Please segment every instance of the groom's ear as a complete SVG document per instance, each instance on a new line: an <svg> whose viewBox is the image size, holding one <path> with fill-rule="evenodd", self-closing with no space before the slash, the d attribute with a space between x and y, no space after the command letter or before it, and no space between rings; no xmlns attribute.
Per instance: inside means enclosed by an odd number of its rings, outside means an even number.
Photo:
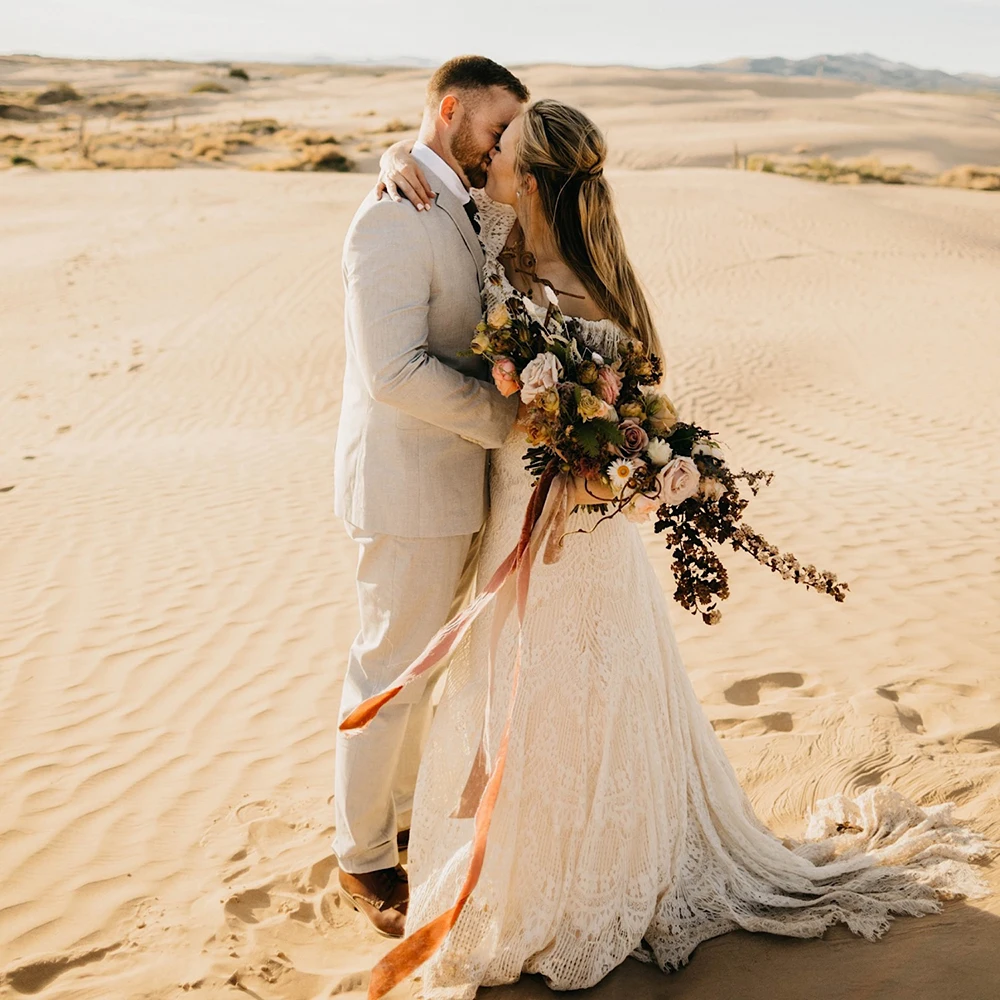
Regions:
<svg viewBox="0 0 1000 1000"><path fill-rule="evenodd" d="M440 119L449 126L453 125L453 120L459 104L458 98L453 95L449 94L441 99L439 106L438 113Z"/></svg>

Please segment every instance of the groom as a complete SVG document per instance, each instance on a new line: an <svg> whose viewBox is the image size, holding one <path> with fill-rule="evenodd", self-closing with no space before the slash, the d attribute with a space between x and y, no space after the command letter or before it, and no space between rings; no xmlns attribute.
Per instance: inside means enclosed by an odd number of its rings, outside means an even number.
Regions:
<svg viewBox="0 0 1000 1000"><path fill-rule="evenodd" d="M439 209L419 212L409 204L369 194L354 217L344 245L346 367L335 466L335 510L358 545L357 589L361 628L351 648L340 708L341 721L359 704L386 686L412 661L457 608L474 574L475 542L487 510L487 449L499 448L515 420L517 399L505 399L485 377L480 358L464 356L481 316L482 254L469 186L483 186L491 151L529 93L508 70L486 58L466 55L443 64L431 78L419 138L411 153L424 168ZM405 838L419 759L431 719L430 686L417 682L384 708L363 732L348 736L338 732L335 783L336 851L342 894L385 936L402 937L408 896L405 871L398 865L398 836Z"/></svg>

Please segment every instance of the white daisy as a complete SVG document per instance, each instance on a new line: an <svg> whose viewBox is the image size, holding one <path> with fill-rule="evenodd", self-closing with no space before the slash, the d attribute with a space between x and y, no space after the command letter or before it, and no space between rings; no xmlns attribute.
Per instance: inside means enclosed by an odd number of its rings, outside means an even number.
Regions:
<svg viewBox="0 0 1000 1000"><path fill-rule="evenodd" d="M635 465L633 461L629 459L622 459L614 461L608 466L606 473L610 481L611 488L618 496L627 485L635 470Z"/></svg>

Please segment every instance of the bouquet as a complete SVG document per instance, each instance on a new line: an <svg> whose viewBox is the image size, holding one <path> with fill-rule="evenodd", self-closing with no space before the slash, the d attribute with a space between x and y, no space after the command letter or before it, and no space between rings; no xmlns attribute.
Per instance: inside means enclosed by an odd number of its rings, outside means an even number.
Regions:
<svg viewBox="0 0 1000 1000"><path fill-rule="evenodd" d="M749 499L740 493L743 482L753 496L773 478L771 472L729 469L713 431L680 420L670 399L656 390L663 376L662 361L634 340L625 341L614 358L606 358L585 345L579 320L563 315L553 289L543 285L549 304L541 319L518 293L492 308L477 328L470 350L488 360L496 386L506 397L518 393L526 408L526 466L536 479L561 473L576 480L577 509L591 509L604 514L593 527L577 531L593 531L607 518L621 515L638 522L654 519L654 531L662 534L672 551L676 601L711 625L721 620L720 602L729 596L728 573L715 548L727 545L745 552L780 576L844 601L849 586L830 573L800 563L792 553L782 553L742 520Z"/></svg>

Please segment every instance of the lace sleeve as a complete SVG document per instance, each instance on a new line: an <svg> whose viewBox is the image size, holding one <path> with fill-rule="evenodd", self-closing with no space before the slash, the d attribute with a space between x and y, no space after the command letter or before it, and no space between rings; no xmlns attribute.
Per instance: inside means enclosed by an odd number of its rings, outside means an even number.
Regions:
<svg viewBox="0 0 1000 1000"><path fill-rule="evenodd" d="M474 189L470 192L478 210L481 228L480 239L487 257L495 259L501 251L514 224L516 217L513 207L493 200L481 189Z"/></svg>

